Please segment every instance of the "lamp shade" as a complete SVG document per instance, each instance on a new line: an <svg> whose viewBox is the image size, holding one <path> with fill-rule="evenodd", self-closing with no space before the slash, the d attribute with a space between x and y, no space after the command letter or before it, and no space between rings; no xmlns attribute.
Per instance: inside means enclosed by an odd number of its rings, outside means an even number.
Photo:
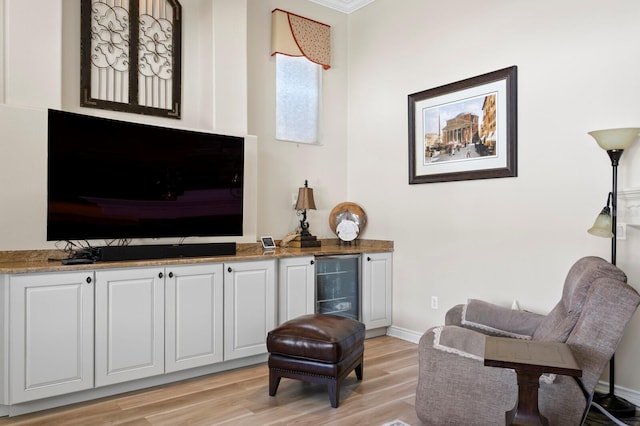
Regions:
<svg viewBox="0 0 640 426"><path fill-rule="evenodd" d="M607 238L613 238L614 236L612 229L612 217L609 208L606 206L598 216L594 224L587 232L595 236Z"/></svg>
<svg viewBox="0 0 640 426"><path fill-rule="evenodd" d="M316 207L313 195L313 188L304 187L300 187L296 204L295 208L296 210L311 209L316 209Z"/></svg>
<svg viewBox="0 0 640 426"><path fill-rule="evenodd" d="M596 141L601 148L605 150L623 150L629 147L635 140L640 132L640 128L618 128L612 129L599 130L588 132Z"/></svg>

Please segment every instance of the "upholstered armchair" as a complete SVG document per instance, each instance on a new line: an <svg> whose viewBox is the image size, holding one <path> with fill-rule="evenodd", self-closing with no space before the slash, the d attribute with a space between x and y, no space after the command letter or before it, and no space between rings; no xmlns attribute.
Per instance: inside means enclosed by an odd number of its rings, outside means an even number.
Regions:
<svg viewBox="0 0 640 426"><path fill-rule="evenodd" d="M573 377L558 375L543 375L540 380L539 407L541 414L547 418L550 425L579 425L583 422L597 382L615 351L625 328L640 302L640 294L626 283L626 275L614 265L598 257L586 257L577 261L569 271L565 281L561 299L548 315L543 315L501 307L478 300L470 300L466 305L458 305L447 312L444 326L430 328L421 338L419 344L419 373L416 397L416 411L419 419L426 425L497 425L505 423L505 412L514 408L518 393L516 375L514 370L484 366L484 349L486 335L543 341L555 341L568 343L582 371L581 381L583 390Z"/></svg>

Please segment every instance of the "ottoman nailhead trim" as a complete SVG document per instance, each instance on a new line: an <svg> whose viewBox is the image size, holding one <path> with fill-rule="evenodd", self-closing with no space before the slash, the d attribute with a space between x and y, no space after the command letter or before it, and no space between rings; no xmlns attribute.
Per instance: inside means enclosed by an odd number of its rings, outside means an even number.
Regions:
<svg viewBox="0 0 640 426"><path fill-rule="evenodd" d="M271 368L271 370L279 372L292 373L294 374L307 376L312 377L324 378L331 379L335 379L335 377L322 375L314 374L305 372L301 372L296 370L292 370L276 368Z"/></svg>

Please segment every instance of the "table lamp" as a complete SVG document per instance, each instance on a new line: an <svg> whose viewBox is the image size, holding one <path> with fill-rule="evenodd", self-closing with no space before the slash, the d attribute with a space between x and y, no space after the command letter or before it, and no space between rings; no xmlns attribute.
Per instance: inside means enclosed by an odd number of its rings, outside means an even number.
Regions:
<svg viewBox="0 0 640 426"><path fill-rule="evenodd" d="M299 188L298 196L295 208L298 215L302 217L300 221L300 234L293 240L291 242L291 247L321 247L321 242L309 232L309 225L306 214L308 209L316 209L316 207L313 195L313 189L308 187L308 182L306 179L303 187Z"/></svg>

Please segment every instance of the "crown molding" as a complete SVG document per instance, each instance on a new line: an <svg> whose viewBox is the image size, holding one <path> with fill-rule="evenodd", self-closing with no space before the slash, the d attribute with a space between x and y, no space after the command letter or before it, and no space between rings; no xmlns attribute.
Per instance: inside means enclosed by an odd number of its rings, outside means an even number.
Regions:
<svg viewBox="0 0 640 426"><path fill-rule="evenodd" d="M332 9L348 14L369 4L375 0L308 0L310 1Z"/></svg>

